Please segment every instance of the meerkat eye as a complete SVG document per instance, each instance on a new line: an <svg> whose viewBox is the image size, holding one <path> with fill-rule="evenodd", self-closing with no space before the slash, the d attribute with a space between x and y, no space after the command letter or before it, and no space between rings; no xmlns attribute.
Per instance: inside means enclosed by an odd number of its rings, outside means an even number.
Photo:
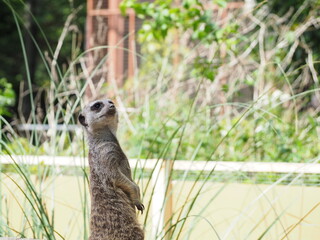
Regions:
<svg viewBox="0 0 320 240"><path fill-rule="evenodd" d="M100 110L103 105L101 102L99 102L95 103L94 105L92 105L90 109L93 111L95 111Z"/></svg>
<svg viewBox="0 0 320 240"><path fill-rule="evenodd" d="M108 100L108 103L114 105L114 103L110 100Z"/></svg>

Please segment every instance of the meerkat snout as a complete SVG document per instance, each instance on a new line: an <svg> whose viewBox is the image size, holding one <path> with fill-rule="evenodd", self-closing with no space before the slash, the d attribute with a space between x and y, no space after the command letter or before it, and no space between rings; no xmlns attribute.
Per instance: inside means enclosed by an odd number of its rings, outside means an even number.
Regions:
<svg viewBox="0 0 320 240"><path fill-rule="evenodd" d="M117 110L113 102L108 99L104 100L98 100L91 102L85 106L82 112L79 116L78 119L81 125L83 125L88 133L93 133L97 131L101 131L109 129L115 136L118 122L118 115Z"/></svg>

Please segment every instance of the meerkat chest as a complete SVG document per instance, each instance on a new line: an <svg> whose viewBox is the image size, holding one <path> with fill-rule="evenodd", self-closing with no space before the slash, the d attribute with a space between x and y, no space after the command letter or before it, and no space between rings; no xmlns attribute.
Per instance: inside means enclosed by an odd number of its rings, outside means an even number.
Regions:
<svg viewBox="0 0 320 240"><path fill-rule="evenodd" d="M89 151L89 164L92 171L100 172L101 174L101 171L110 171L110 175L114 171L119 171L119 170L131 180L132 180L131 173L131 169L129 163L129 162L126 156L119 145L112 142L108 142L103 144L102 144L93 148Z"/></svg>

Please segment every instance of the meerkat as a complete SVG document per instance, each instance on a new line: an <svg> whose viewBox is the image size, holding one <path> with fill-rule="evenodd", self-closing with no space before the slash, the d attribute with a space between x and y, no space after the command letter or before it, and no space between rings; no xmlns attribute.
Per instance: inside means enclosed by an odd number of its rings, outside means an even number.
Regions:
<svg viewBox="0 0 320 240"><path fill-rule="evenodd" d="M144 233L137 220L136 211L135 207L142 213L145 206L141 203L140 196L140 190L137 184L133 181L128 160L121 147L117 139L116 135L118 123L118 115L117 110L114 104L110 99L100 100L92 102L85 106L82 112L79 116L79 121L84 127L86 132L89 149L90 184L91 204L90 231L91 232L89 240L144 240Z"/></svg>

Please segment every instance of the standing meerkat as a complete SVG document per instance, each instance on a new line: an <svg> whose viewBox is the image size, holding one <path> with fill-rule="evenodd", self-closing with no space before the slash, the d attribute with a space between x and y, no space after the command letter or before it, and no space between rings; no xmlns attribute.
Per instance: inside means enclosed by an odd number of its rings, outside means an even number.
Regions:
<svg viewBox="0 0 320 240"><path fill-rule="evenodd" d="M116 136L118 121L118 114L114 103L110 100L99 100L92 102L85 106L82 112L79 116L79 121L84 127L87 134L87 139L89 146L90 185L91 203L91 212L90 227L91 235L89 240L144 240L144 234L137 220L135 207L143 213L144 206L141 202L140 197L140 190L137 184L133 182L131 175L131 171L128 160L120 146Z"/></svg>

